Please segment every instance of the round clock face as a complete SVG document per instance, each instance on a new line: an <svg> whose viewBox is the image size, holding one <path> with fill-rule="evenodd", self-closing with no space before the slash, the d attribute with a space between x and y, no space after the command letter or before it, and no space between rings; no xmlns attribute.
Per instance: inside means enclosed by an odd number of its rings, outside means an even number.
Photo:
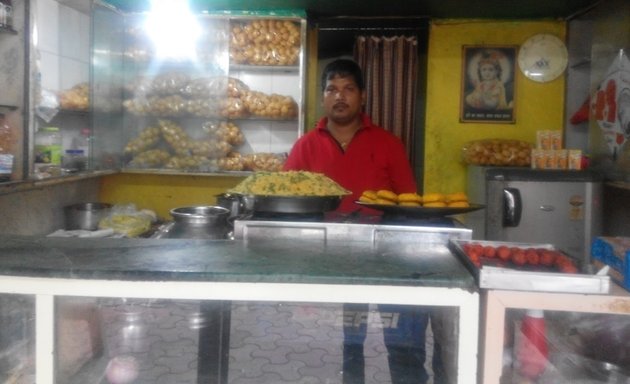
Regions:
<svg viewBox="0 0 630 384"><path fill-rule="evenodd" d="M537 82L548 82L553 80L560 76L566 68L568 61L568 54L566 46L562 40L555 36L550 34L538 34L531 37L524 42L519 51L518 58L518 63L521 70L526 77Z"/></svg>

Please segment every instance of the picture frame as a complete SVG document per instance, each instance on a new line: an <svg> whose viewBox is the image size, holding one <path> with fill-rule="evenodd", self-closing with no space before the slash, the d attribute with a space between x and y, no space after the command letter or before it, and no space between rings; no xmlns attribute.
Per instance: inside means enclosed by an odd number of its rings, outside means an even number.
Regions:
<svg viewBox="0 0 630 384"><path fill-rule="evenodd" d="M460 123L502 123L511 124L515 123L516 89L516 64L517 46L463 45L462 50L462 73L460 107Z"/></svg>

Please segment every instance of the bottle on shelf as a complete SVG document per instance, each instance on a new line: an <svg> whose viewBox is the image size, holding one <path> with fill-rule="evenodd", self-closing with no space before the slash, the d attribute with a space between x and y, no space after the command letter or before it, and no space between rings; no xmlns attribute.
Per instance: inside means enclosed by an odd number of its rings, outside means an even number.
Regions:
<svg viewBox="0 0 630 384"><path fill-rule="evenodd" d="M52 176L59 176L61 172L62 146L62 137L58 127L42 127L35 133L35 170L41 177Z"/></svg>
<svg viewBox="0 0 630 384"><path fill-rule="evenodd" d="M80 135L74 138L72 144L72 149L82 151L83 160L84 160L84 169L89 169L90 154L91 140L91 130L88 128L82 128L80 134Z"/></svg>
<svg viewBox="0 0 630 384"><path fill-rule="evenodd" d="M13 150L14 138L10 127L6 121L5 115L0 113L0 182L10 181L12 176L14 159Z"/></svg>
<svg viewBox="0 0 630 384"><path fill-rule="evenodd" d="M80 133L80 135L73 140L73 148L83 150L85 156L89 156L90 147L91 133L89 128L83 128Z"/></svg>
<svg viewBox="0 0 630 384"><path fill-rule="evenodd" d="M83 171L86 169L87 160L82 149L69 149L65 151L62 160L62 168L65 173L71 173Z"/></svg>

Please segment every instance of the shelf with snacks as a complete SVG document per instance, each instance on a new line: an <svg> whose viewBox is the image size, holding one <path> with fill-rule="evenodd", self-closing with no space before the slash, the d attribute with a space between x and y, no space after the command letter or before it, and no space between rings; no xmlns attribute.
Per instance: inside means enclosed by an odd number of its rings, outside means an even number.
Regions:
<svg viewBox="0 0 630 384"><path fill-rule="evenodd" d="M122 75L116 74L113 79L121 79L122 111L118 127L96 129L101 133L116 132L120 134L120 163L122 172L161 174L245 174L260 170L280 170L286 154L303 131L304 76L303 49L305 45L306 27L305 19L298 17L252 16L242 17L197 15L202 28L201 41L196 46L197 52L194 59L156 61L158 48L151 43L137 15L130 15L125 25L125 33L120 35L129 40L120 42L124 54L122 60ZM103 82L109 78L98 78Z"/></svg>

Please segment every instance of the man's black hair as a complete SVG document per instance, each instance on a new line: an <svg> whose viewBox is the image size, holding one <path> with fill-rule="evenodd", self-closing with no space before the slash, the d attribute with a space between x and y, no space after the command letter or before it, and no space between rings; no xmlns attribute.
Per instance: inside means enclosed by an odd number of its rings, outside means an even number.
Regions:
<svg viewBox="0 0 630 384"><path fill-rule="evenodd" d="M362 71L358 64L355 61L347 59L338 59L327 64L323 71L321 81L322 92L325 90L327 81L337 76L342 77L352 77L359 88L362 92L364 89L364 83Z"/></svg>

